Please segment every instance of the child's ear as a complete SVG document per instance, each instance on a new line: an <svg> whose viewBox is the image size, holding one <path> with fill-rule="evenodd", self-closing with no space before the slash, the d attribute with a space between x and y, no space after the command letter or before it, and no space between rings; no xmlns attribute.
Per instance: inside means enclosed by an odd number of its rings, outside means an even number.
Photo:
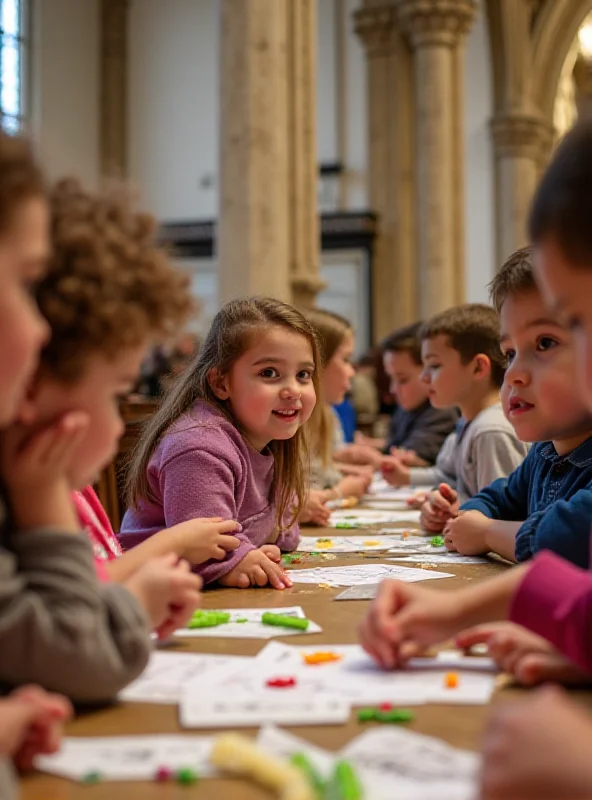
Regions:
<svg viewBox="0 0 592 800"><path fill-rule="evenodd" d="M475 367L475 375L481 377L481 378L489 376L491 372L491 360L487 355L483 354L477 354L474 359Z"/></svg>
<svg viewBox="0 0 592 800"><path fill-rule="evenodd" d="M222 375L221 374L218 369L212 369L208 374L208 383L217 398L221 400L227 400L229 397L228 384L227 377Z"/></svg>

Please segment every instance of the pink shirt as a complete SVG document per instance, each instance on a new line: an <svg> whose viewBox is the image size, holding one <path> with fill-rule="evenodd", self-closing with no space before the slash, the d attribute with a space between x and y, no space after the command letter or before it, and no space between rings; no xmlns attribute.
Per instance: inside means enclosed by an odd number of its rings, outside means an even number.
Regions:
<svg viewBox="0 0 592 800"><path fill-rule="evenodd" d="M514 595L510 611L510 619L545 638L573 662L592 675L592 574L546 550L535 557L529 570Z"/></svg>
<svg viewBox="0 0 592 800"><path fill-rule="evenodd" d="M92 546L97 572L101 580L109 580L107 572L104 566L104 562L113 560L122 555L122 549L115 535L109 520L92 486L87 486L83 490L73 492L73 502L79 520L87 535Z"/></svg>

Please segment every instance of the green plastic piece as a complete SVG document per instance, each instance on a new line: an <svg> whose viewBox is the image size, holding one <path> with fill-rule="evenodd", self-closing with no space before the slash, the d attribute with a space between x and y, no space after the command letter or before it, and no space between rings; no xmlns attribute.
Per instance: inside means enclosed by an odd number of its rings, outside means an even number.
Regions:
<svg viewBox="0 0 592 800"><path fill-rule="evenodd" d="M412 711L403 709L394 709L387 711L376 710L375 717L376 721L387 723L396 723L394 724L409 722L414 719L414 715Z"/></svg>
<svg viewBox="0 0 592 800"><path fill-rule="evenodd" d="M338 529L354 529L358 527L356 524L354 524L346 522L339 522L334 526Z"/></svg>
<svg viewBox="0 0 592 800"><path fill-rule="evenodd" d="M86 784L95 784L100 782L102 775L97 771L92 771L88 773L83 777L83 782Z"/></svg>
<svg viewBox="0 0 592 800"><path fill-rule="evenodd" d="M436 547L440 547L444 546L445 542L444 537L442 536L436 536L432 537L430 542L431 546Z"/></svg>
<svg viewBox="0 0 592 800"><path fill-rule="evenodd" d="M333 775L327 786L325 794L325 800L362 800L363 796L362 786L354 769L348 761L342 760L337 762Z"/></svg>
<svg viewBox="0 0 592 800"><path fill-rule="evenodd" d="M188 628L192 629L214 627L221 625L226 624L230 621L230 613L226 612L211 611L197 610L194 614L188 624Z"/></svg>
<svg viewBox="0 0 592 800"><path fill-rule="evenodd" d="M363 722L372 721L376 719L376 709L372 708L360 708L357 713L357 717L359 722Z"/></svg>
<svg viewBox="0 0 592 800"><path fill-rule="evenodd" d="M311 551L309 555L314 556L318 556L322 554L318 551Z"/></svg>
<svg viewBox="0 0 592 800"><path fill-rule="evenodd" d="M240 619L236 619L235 622L240 624L249 622L247 618L238 618Z"/></svg>
<svg viewBox="0 0 592 800"><path fill-rule="evenodd" d="M317 538L316 543L317 541L317 544L323 543L327 543L333 541L329 538Z"/></svg>
<svg viewBox="0 0 592 800"><path fill-rule="evenodd" d="M309 619L276 614L269 612L264 612L261 618L261 622L268 625L291 628L302 630L307 630L309 623Z"/></svg>
<svg viewBox="0 0 592 800"><path fill-rule="evenodd" d="M197 772L192 769L188 768L182 768L177 771L176 775L176 779L179 784L186 785L192 785L197 782L199 777Z"/></svg>
<svg viewBox="0 0 592 800"><path fill-rule="evenodd" d="M309 758L304 753L295 753L291 758L291 763L303 773L309 784L315 792L319 800L322 800L325 787L325 781L319 774Z"/></svg>

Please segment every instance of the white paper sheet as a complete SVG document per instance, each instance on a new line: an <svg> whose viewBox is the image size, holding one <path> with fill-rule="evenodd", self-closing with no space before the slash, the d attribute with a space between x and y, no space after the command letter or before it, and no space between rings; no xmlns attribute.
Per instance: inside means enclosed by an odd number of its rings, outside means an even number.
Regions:
<svg viewBox="0 0 592 800"><path fill-rule="evenodd" d="M392 561L410 563L432 564L436 565L443 564L483 564L490 563L487 559L479 557L463 556L457 553L439 553L431 554L429 553L419 554L413 555L409 555L396 558L390 558L387 560ZM390 553L395 551L394 548Z"/></svg>
<svg viewBox="0 0 592 800"><path fill-rule="evenodd" d="M254 609L218 609L222 612L227 612L232 615L229 623L211 628L179 629L175 632L175 636L197 638L214 638L218 637L231 638L247 638L270 639L276 637L317 633L321 632L322 628L311 620L306 631L298 629L272 626L260 622L263 613L267 612L300 618L306 618L303 609L299 606L291 607L262 608ZM246 619L248 622L237 622L238 619Z"/></svg>
<svg viewBox="0 0 592 800"><path fill-rule="evenodd" d="M134 736L99 737L68 737L63 740L61 749L56 755L36 757L35 766L41 771L82 782L90 773L97 773L102 781L125 781L129 780L146 781L154 780L158 769L164 767L174 771L183 768L194 769L202 778L216 773L208 760L214 739L210 736L164 735L140 735Z"/></svg>
<svg viewBox="0 0 592 800"><path fill-rule="evenodd" d="M407 510L394 510L384 511L368 509L355 509L351 510L343 510L335 511L331 513L329 526L334 527L342 524L354 527L365 527L373 525L382 525L390 523L419 523L420 512L417 510L405 509Z"/></svg>
<svg viewBox="0 0 592 800"><path fill-rule="evenodd" d="M414 535L407 533L401 533L400 529L392 528L383 528L377 533L396 539L391 552L413 552L433 554L442 553L447 553L445 545L435 546L431 544L433 536Z"/></svg>
<svg viewBox="0 0 592 800"><path fill-rule="evenodd" d="M242 663L250 661L249 657L227 656L208 654L180 653L164 651L154 651L146 668L140 676L119 693L118 698L123 701L162 704L177 704L186 685L197 678L202 679L213 670L219 676L225 672L236 670Z"/></svg>
<svg viewBox="0 0 592 800"><path fill-rule="evenodd" d="M383 536L375 537L371 535L350 536L341 536L321 537L321 539L315 537L301 536L298 547L298 552L312 552L316 551L323 552L343 553L388 550L397 546L399 538L395 537ZM326 541L329 539L330 543Z"/></svg>
<svg viewBox="0 0 592 800"><path fill-rule="evenodd" d="M387 578L392 578L406 582L412 582L450 577L455 577L449 573L410 568L391 564L375 564L359 564L340 567L319 567L308 569L289 569L290 576L294 583L321 584L327 584L331 586L354 586L363 584L378 583Z"/></svg>

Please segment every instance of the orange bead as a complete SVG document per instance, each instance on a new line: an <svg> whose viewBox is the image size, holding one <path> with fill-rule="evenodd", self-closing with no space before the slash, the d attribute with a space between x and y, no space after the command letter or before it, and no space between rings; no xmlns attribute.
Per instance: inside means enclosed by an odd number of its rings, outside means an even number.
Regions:
<svg viewBox="0 0 592 800"><path fill-rule="evenodd" d="M459 682L459 678L457 673L450 672L446 674L445 679L445 687L449 689L453 689L458 687Z"/></svg>

